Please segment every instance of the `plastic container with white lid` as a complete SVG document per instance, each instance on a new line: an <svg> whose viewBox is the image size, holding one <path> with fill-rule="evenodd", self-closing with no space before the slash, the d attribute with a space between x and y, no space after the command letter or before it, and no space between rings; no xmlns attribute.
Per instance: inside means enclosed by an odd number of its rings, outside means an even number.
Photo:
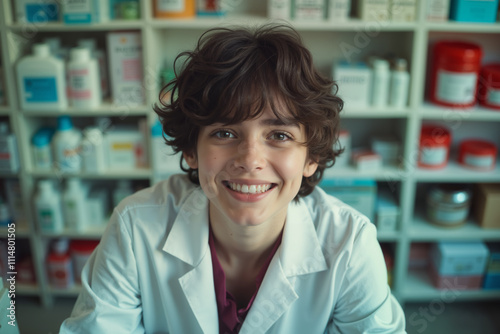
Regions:
<svg viewBox="0 0 500 334"><path fill-rule="evenodd" d="M459 163L466 167L474 169L483 170L492 170L495 166L498 147L494 143L486 140L478 139L469 139L461 142L459 148Z"/></svg>

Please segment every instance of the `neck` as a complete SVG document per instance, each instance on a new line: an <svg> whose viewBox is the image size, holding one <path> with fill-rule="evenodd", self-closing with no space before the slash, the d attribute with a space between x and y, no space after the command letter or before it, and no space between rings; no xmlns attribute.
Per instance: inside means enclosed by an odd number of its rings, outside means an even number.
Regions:
<svg viewBox="0 0 500 334"><path fill-rule="evenodd" d="M219 260L227 264L238 267L239 264L248 268L259 268L267 258L283 229L285 222L285 218L279 223L267 224L263 224L256 226L240 226L233 223L228 223L220 220L214 221L211 216L210 222L213 233L215 246Z"/></svg>

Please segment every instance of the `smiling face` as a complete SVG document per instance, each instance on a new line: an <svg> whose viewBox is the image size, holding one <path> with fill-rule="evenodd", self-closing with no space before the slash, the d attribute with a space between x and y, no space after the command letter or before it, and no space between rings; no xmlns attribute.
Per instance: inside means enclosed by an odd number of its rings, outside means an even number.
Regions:
<svg viewBox="0 0 500 334"><path fill-rule="evenodd" d="M218 123L203 127L199 133L196 152L192 154L184 153L184 158L190 167L198 170L200 184L210 201L210 219L212 223L222 222L242 226L254 226L264 224L284 224L288 205L298 193L303 176L308 177L315 172L317 164L309 159L306 145L301 144L306 141L305 131L302 125L283 117L283 121L277 118L270 108L266 108L257 118L249 119L237 124L229 125Z"/></svg>

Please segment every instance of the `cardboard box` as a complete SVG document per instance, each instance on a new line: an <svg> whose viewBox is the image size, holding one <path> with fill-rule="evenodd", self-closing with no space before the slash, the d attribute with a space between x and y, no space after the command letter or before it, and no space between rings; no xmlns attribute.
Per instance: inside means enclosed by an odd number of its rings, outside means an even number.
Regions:
<svg viewBox="0 0 500 334"><path fill-rule="evenodd" d="M450 19L455 21L466 22L494 23L496 20L498 5L498 0L488 0L484 1L472 0L451 0Z"/></svg>
<svg viewBox="0 0 500 334"><path fill-rule="evenodd" d="M326 10L326 2L322 0L295 0L292 7L294 13L292 18L299 20L325 20L327 11Z"/></svg>
<svg viewBox="0 0 500 334"><path fill-rule="evenodd" d="M320 186L327 193L339 199L368 217L373 222L374 220L375 206L377 190L377 185L374 180L350 179L336 179L326 178L321 181Z"/></svg>
<svg viewBox="0 0 500 334"><path fill-rule="evenodd" d="M371 90L372 70L363 62L356 62L350 63L346 61L340 61L335 63L332 69L333 80L338 84L338 96L343 99L345 109L360 108L364 108L368 107L370 98Z"/></svg>
<svg viewBox="0 0 500 334"><path fill-rule="evenodd" d="M379 231L395 231L397 228L397 224L399 219L400 211L399 207L396 200L392 194L388 191L379 191L376 204L376 226Z"/></svg>
<svg viewBox="0 0 500 334"><path fill-rule="evenodd" d="M438 273L435 267L432 264L429 269L429 274L434 285L437 289L452 290L473 290L480 289L482 280L482 275L443 275Z"/></svg>
<svg viewBox="0 0 500 334"><path fill-rule="evenodd" d="M112 32L107 34L107 45L109 61L109 74L110 74L113 103L117 105L128 106L134 106L143 105L145 101L143 82L142 40L140 32Z"/></svg>
<svg viewBox="0 0 500 334"><path fill-rule="evenodd" d="M496 243L487 243L487 246L489 250L489 257L486 269L487 274L500 274L500 243L498 242Z"/></svg>
<svg viewBox="0 0 500 334"><path fill-rule="evenodd" d="M484 228L500 228L500 184L477 184L474 196L474 206L475 216L479 225Z"/></svg>
<svg viewBox="0 0 500 334"><path fill-rule="evenodd" d="M488 273L484 276L483 281L483 289L500 289L500 273Z"/></svg>
<svg viewBox="0 0 500 334"><path fill-rule="evenodd" d="M390 0L390 11L391 21L398 22L414 22L416 19L416 11L417 5L416 7L417 0Z"/></svg>
<svg viewBox="0 0 500 334"><path fill-rule="evenodd" d="M489 251L485 244L481 242L440 242L433 245L431 251L431 266L433 266L439 276L481 276L484 274L489 255Z"/></svg>
<svg viewBox="0 0 500 334"><path fill-rule="evenodd" d="M366 21L388 21L390 18L389 5L390 7L390 0L360 0L358 4L358 16L361 20Z"/></svg>
<svg viewBox="0 0 500 334"><path fill-rule="evenodd" d="M426 0L427 8L426 15L427 21L438 22L443 22L448 21L450 5L450 0Z"/></svg>
<svg viewBox="0 0 500 334"><path fill-rule="evenodd" d="M134 169L140 166L138 159L138 153L143 145L143 137L137 128L125 126L117 126L105 133L106 151L108 158L108 165L110 170L127 170Z"/></svg>

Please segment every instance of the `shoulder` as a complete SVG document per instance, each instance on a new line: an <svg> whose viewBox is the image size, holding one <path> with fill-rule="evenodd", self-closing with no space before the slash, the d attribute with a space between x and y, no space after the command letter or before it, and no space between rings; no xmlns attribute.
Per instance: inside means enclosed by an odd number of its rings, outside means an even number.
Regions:
<svg viewBox="0 0 500 334"><path fill-rule="evenodd" d="M147 188L141 190L127 197L118 204L114 211L123 219L132 219L134 224L139 224L142 219L147 220L149 225L174 219L190 196L200 187L194 184L188 179L187 175L180 174L176 174Z"/></svg>

